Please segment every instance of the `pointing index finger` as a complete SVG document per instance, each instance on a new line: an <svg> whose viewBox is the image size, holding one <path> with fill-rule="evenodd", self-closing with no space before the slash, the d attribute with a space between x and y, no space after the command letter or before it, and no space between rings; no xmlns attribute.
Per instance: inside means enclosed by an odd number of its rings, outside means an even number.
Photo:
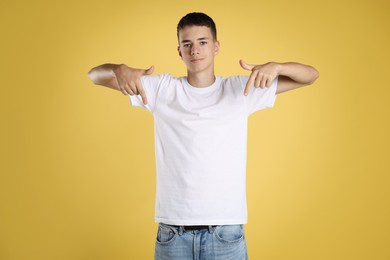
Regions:
<svg viewBox="0 0 390 260"><path fill-rule="evenodd" d="M252 72L248 80L244 91L244 95L247 96L251 87L254 83L254 81L256 77L256 73L254 72Z"/></svg>
<svg viewBox="0 0 390 260"><path fill-rule="evenodd" d="M137 81L137 85L136 85L138 92L141 97L144 104L147 105L147 103L148 103L146 94L141 82L142 81Z"/></svg>

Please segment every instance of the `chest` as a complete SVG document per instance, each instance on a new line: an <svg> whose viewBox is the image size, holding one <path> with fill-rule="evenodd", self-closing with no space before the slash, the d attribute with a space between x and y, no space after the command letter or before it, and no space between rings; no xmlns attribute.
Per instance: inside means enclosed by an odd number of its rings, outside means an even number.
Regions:
<svg viewBox="0 0 390 260"><path fill-rule="evenodd" d="M244 98L237 95L231 90L222 87L210 93L194 93L181 88L174 89L169 95L159 99L159 103L157 108L156 115L161 119L173 123L180 124L180 122L193 122L198 125L203 124L208 127L215 125L222 125L234 123L234 121L241 120L246 117L246 112Z"/></svg>

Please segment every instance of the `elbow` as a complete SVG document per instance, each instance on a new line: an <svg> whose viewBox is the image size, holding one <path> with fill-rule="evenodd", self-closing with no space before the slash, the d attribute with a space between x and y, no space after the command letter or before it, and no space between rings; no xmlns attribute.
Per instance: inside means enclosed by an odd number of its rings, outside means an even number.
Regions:
<svg viewBox="0 0 390 260"><path fill-rule="evenodd" d="M314 76L313 74L314 79L313 82L318 79L320 75L319 71L314 68L313 69L314 73L313 71Z"/></svg>
<svg viewBox="0 0 390 260"><path fill-rule="evenodd" d="M319 77L320 75L318 70L313 67L311 67L311 79L309 83L309 84L313 84Z"/></svg>
<svg viewBox="0 0 390 260"><path fill-rule="evenodd" d="M96 74L94 70L94 68L92 69L87 73L87 77L95 84L96 84Z"/></svg>

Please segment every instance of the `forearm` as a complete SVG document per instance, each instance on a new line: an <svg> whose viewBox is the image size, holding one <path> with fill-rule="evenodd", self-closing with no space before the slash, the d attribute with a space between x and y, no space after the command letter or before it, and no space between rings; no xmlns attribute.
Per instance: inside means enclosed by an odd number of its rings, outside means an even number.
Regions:
<svg viewBox="0 0 390 260"><path fill-rule="evenodd" d="M278 63L279 67L279 73L277 74L288 77L294 81L298 83L303 85L307 85L311 84L319 77L319 73L315 68L311 66L293 62L288 62L284 63Z"/></svg>
<svg viewBox="0 0 390 260"><path fill-rule="evenodd" d="M154 70L154 66L152 66L148 69L138 69L129 67L124 64L108 64L108 63L96 67L92 69L88 72L88 76L93 83L98 85L102 85L117 90L121 91L125 95L140 95L145 105L147 103L147 97L142 85L141 78L143 76L147 76L152 74Z"/></svg>
<svg viewBox="0 0 390 260"><path fill-rule="evenodd" d="M110 64L106 64L100 65L91 69L88 73L88 78L95 84L104 86L116 89L118 89L118 88L114 71L121 65L114 64Z"/></svg>

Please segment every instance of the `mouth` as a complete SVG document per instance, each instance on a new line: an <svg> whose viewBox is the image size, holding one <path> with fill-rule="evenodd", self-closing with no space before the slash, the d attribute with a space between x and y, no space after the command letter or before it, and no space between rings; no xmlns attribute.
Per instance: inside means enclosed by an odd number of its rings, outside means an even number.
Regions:
<svg viewBox="0 0 390 260"><path fill-rule="evenodd" d="M203 60L203 58L198 58L194 59L191 59L190 61L191 63L195 63L199 62Z"/></svg>

